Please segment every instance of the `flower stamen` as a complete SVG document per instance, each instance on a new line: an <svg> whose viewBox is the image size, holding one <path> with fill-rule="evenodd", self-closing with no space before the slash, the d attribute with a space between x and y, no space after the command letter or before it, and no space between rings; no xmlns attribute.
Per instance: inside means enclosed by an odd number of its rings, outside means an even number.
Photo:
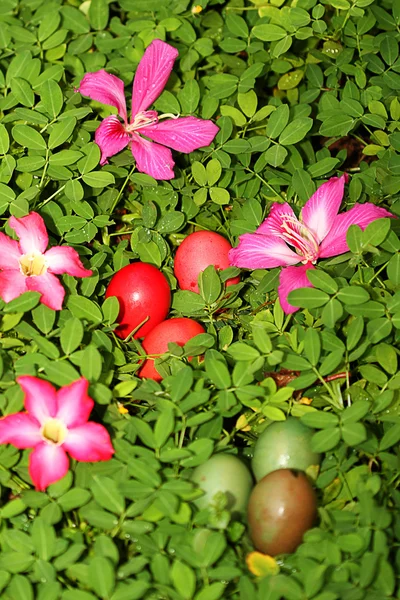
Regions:
<svg viewBox="0 0 400 600"><path fill-rule="evenodd" d="M319 246L317 241L312 233L307 226L302 223L294 216L286 214L282 216L282 222L280 226L280 237L295 248L296 252L303 258L303 262L310 262L315 263L318 257Z"/></svg>
<svg viewBox="0 0 400 600"><path fill-rule="evenodd" d="M22 255L19 260L20 270L23 275L28 277L33 276L37 276L44 275L47 271L47 267L45 258L43 254L38 254L32 253Z"/></svg>
<svg viewBox="0 0 400 600"><path fill-rule="evenodd" d="M43 440L56 445L60 445L64 442L68 432L67 427L58 419L49 418L44 424L40 432Z"/></svg>

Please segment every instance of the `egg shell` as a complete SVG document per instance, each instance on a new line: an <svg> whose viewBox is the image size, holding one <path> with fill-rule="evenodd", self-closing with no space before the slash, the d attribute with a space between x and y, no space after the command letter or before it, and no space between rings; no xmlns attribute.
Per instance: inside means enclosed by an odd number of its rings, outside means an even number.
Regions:
<svg viewBox="0 0 400 600"><path fill-rule="evenodd" d="M271 556L293 552L301 543L305 532L313 526L317 515L317 497L306 475L302 472L289 469L280 469L269 474L259 481L254 488L249 499L247 511L250 536L256 549Z"/></svg>
<svg viewBox="0 0 400 600"><path fill-rule="evenodd" d="M302 423L297 418L289 417L284 421L274 422L266 428L260 435L254 446L254 452L252 462L252 469L257 482L270 472L280 469L298 469L304 471L309 467L313 465L319 465L321 461L321 455L312 451L311 442L314 432L313 430Z"/></svg>
<svg viewBox="0 0 400 600"><path fill-rule="evenodd" d="M120 338L125 338L142 322L148 317L148 321L133 335L135 339L145 336L168 315L171 301L171 293L167 279L155 266L140 262L135 262L124 267L114 274L107 288L105 297L116 296L121 307L117 320L120 326L116 329L116 333Z"/></svg>
<svg viewBox="0 0 400 600"><path fill-rule="evenodd" d="M168 342L174 342L181 346L183 346L192 338L201 333L205 333L204 329L200 324L193 320L188 318L176 318L163 321L156 326L145 338L141 344L147 355L161 355L168 351ZM157 381L161 381L162 377L155 368L153 358L147 358L144 363L138 374L141 378L149 378Z"/></svg>
<svg viewBox="0 0 400 600"><path fill-rule="evenodd" d="M199 293L198 280L198 275L210 265L214 265L218 269L224 270L230 266L228 254L232 247L228 240L219 234L214 232L206 231L198 231L188 235L179 246L174 258L174 273L182 290L187 290ZM229 286L240 282L240 277L230 278L225 284Z"/></svg>
<svg viewBox="0 0 400 600"><path fill-rule="evenodd" d="M232 513L243 513L245 512L253 484L253 480L250 472L242 460L231 454L222 453L213 455L213 456L194 470L192 478L205 493L205 494L194 501L199 509L203 509L213 505L215 495L219 492L224 492L227 497L227 509Z"/></svg>

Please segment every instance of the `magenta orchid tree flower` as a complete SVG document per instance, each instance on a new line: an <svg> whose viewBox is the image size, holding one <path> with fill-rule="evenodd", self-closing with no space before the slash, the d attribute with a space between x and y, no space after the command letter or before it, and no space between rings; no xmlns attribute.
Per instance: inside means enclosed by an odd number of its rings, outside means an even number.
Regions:
<svg viewBox="0 0 400 600"><path fill-rule="evenodd" d="M25 394L24 403L26 411L12 414L0 419L0 444L11 444L19 449L34 448L29 457L29 474L37 490L41 491L65 476L70 468L67 453L75 460L85 462L94 462L110 460L114 452L110 437L104 426L94 422L87 422L95 402L87 394L89 383L86 379L82 378L56 391L50 383L33 376L21 376L16 379Z"/></svg>
<svg viewBox="0 0 400 600"><path fill-rule="evenodd" d="M93 272L83 267L76 249L66 246L55 246L46 251L48 244L48 234L42 217L37 212L32 212L20 219L13 216L9 219L9 224L19 238L19 242L0 232L0 296L5 302L9 302L27 291L36 291L41 293L40 302L54 310L61 310L65 292L63 287L56 276L65 273L77 277L89 277Z"/></svg>
<svg viewBox="0 0 400 600"><path fill-rule="evenodd" d="M190 117L179 118L170 114L159 115L155 110L146 110L161 94L167 82L178 54L175 48L160 40L154 40L147 48L138 66L133 83L132 98L132 114L130 122L128 122L123 80L103 70L85 75L77 91L93 100L116 107L122 122L114 115L105 118L96 131L95 140L101 151L101 165L105 164L108 158L116 154L129 145L138 170L158 179L165 180L174 178L174 162L170 148L179 152L188 153L210 144L219 130L217 126L209 120Z"/></svg>
<svg viewBox="0 0 400 600"><path fill-rule="evenodd" d="M376 206L371 203L357 204L347 212L338 214L344 192L344 185L347 180L347 174L340 177L334 177L321 185L304 206L298 219L288 203L273 203L269 215L254 233L246 234L239 237L239 245L229 252L230 265L253 270L280 267L284 267L280 274L278 293L281 305L286 314L291 314L299 309L288 302L288 294L293 290L304 287L313 287L307 276L307 271L313 268L319 258L327 258L339 255L349 251L346 239L348 228L355 223L364 230L368 224L379 218L394 217L386 209ZM300 262L303 264L298 267L291 266Z"/></svg>

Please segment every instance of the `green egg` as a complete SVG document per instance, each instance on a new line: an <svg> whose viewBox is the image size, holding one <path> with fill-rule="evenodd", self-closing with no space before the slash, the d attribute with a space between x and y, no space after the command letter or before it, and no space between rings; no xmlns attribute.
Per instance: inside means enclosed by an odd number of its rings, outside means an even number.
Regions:
<svg viewBox="0 0 400 600"><path fill-rule="evenodd" d="M311 445L311 441L314 431L300 422L297 418L289 417L285 421L275 422L268 426L260 435L254 447L254 453L252 461L252 469L257 482L268 474L279 469L294 469L305 471L312 465L319 465L321 460L321 455L312 451Z"/></svg>

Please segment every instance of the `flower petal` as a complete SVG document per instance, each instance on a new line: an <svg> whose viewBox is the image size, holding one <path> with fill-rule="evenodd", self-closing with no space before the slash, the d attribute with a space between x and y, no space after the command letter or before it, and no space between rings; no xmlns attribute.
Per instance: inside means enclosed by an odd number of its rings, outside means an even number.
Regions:
<svg viewBox="0 0 400 600"><path fill-rule="evenodd" d="M38 422L31 416L25 413L18 413L12 414L0 419L0 444L11 444L19 449L24 449L36 446L41 441L40 426Z"/></svg>
<svg viewBox="0 0 400 600"><path fill-rule="evenodd" d="M54 418L57 413L57 397L55 388L49 382L33 376L19 376L16 380L21 387L24 393L24 405L29 415L35 419L41 425L50 418Z"/></svg>
<svg viewBox="0 0 400 600"><path fill-rule="evenodd" d="M80 426L69 430L67 437L63 445L64 449L69 453L71 457L78 461L89 462L105 461L111 459L114 452L109 435L105 427L97 423L90 422Z"/></svg>
<svg viewBox="0 0 400 600"><path fill-rule="evenodd" d="M201 147L207 146L211 143L220 129L210 120L199 119L194 117L185 117L176 119L169 119L140 129L140 132L154 141L169 147L180 152L189 153Z"/></svg>
<svg viewBox="0 0 400 600"><path fill-rule="evenodd" d="M147 48L137 68L133 83L132 96L132 119L139 113L146 110L158 97L163 90L171 73L174 62L179 53L174 47L158 39L153 41Z"/></svg>
<svg viewBox="0 0 400 600"><path fill-rule="evenodd" d="M316 237L318 244L322 242L330 230L337 215L343 198L344 190L344 186L348 178L347 173L339 177L333 177L323 184L317 190L306 203L301 212L301 220L311 231Z"/></svg>
<svg viewBox="0 0 400 600"><path fill-rule="evenodd" d="M12 239L0 231L0 269L11 270L19 270L19 258L21 257L21 253L18 242Z"/></svg>
<svg viewBox="0 0 400 600"><path fill-rule="evenodd" d="M257 228L256 233L267 235L271 235L280 236L282 233L282 227L284 224L284 216L289 217L291 220L298 221L298 220L294 212L288 203L276 203L278 202L272 204L268 217L264 220L262 224Z"/></svg>
<svg viewBox="0 0 400 600"><path fill-rule="evenodd" d="M254 270L255 269L262 269L297 264L302 258L291 250L285 242L274 236L269 236L255 233L241 235L239 238L239 245L235 248L229 251L229 259L232 266Z"/></svg>
<svg viewBox="0 0 400 600"><path fill-rule="evenodd" d="M384 208L376 206L370 202L363 204L356 204L347 212L337 215L328 234L321 244L319 254L319 258L326 258L339 255L349 251L346 239L346 235L349 227L353 224L359 225L363 231L368 224L379 218L389 217L393 218L393 215Z"/></svg>
<svg viewBox="0 0 400 600"><path fill-rule="evenodd" d="M69 460L65 451L62 446L58 446L52 443L42 442L35 447L29 457L29 473L37 491L44 491L49 485L61 479L67 474L69 466Z"/></svg>
<svg viewBox="0 0 400 600"><path fill-rule="evenodd" d="M19 270L5 270L0 272L0 296L5 302L9 302L14 299L18 297L25 292L28 291L28 286L27 288L26 282L28 278L23 275Z"/></svg>
<svg viewBox="0 0 400 600"><path fill-rule="evenodd" d="M39 301L54 310L61 310L63 301L65 294L65 290L55 275L48 272L43 275L37 276L26 277L26 284L28 289L32 291L39 291L42 295Z"/></svg>
<svg viewBox="0 0 400 600"><path fill-rule="evenodd" d="M77 91L93 100L116 107L121 118L127 123L127 115L124 86L124 82L114 75L108 73L103 69L96 72L88 73L83 78Z"/></svg>
<svg viewBox="0 0 400 600"><path fill-rule="evenodd" d="M66 273L75 277L88 277L92 275L92 271L85 268L81 261L78 253L74 248L67 246L55 246L50 249L44 254L46 265L51 273L58 274Z"/></svg>
<svg viewBox="0 0 400 600"><path fill-rule="evenodd" d="M57 393L58 410L56 418L62 421L68 429L70 427L75 427L86 423L93 408L95 402L87 395L89 383L86 379L81 378L69 385L62 387Z"/></svg>
<svg viewBox="0 0 400 600"><path fill-rule="evenodd" d="M45 224L43 219L37 212L31 212L26 216L19 218L12 216L9 220L9 225L16 233L19 238L19 244L22 254L42 254L46 250L48 243L48 236Z"/></svg>
<svg viewBox="0 0 400 600"><path fill-rule="evenodd" d="M101 157L100 164L104 165L109 157L113 156L121 151L129 144L130 136L125 131L124 127L115 115L111 115L103 120L95 133L95 140L101 151Z"/></svg>
<svg viewBox="0 0 400 600"><path fill-rule="evenodd" d="M296 267L293 266L282 269L279 280L278 293L281 306L286 314L290 314L295 312L300 308L289 304L287 299L290 292L296 289L307 287L313 287L313 286L308 279L306 274L309 269L314 269L314 266L310 263Z"/></svg>
<svg viewBox="0 0 400 600"><path fill-rule="evenodd" d="M131 142L131 151L136 161L136 165L138 170L147 174L156 179L163 180L173 179L175 175L173 170L174 164L171 152L169 149L154 142L147 141L134 133Z"/></svg>

